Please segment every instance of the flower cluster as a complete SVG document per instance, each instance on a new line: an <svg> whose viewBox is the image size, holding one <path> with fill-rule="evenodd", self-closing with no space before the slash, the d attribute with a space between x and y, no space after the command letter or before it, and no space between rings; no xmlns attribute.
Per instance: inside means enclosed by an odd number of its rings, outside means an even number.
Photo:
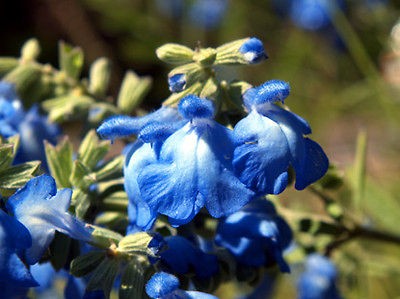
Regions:
<svg viewBox="0 0 400 299"><path fill-rule="evenodd" d="M231 130L213 120L214 113L213 102L190 94L182 99L177 110L165 107L143 118L115 117L105 121L98 129L99 135L112 139L118 136L125 136L127 132L138 134L139 140L132 146L126 156L125 171L125 188L130 199L130 218L139 228L150 229L159 213L168 216L171 224L177 226L190 222L202 207L206 207L211 216L218 218L233 213L258 196L281 193L288 185L288 171L291 166L296 172L296 189L303 189L323 176L328 167L328 159L319 145L303 135L310 133L310 127L305 121L296 115L274 104L277 101L282 101L289 95L289 86L285 82L274 80L257 87L248 89L243 96L249 115L242 120Z"/></svg>
<svg viewBox="0 0 400 299"><path fill-rule="evenodd" d="M56 125L49 122L46 117L39 114L39 110L37 106L33 106L28 112L24 111L23 106L17 95L13 85L3 81L0 84L0 135L5 138L19 134L20 139L20 143L14 163L17 164L34 160L40 160L44 168L47 169L47 166L43 142L46 140L52 144L56 144L57 138L60 134L60 128Z"/></svg>
<svg viewBox="0 0 400 299"><path fill-rule="evenodd" d="M42 175L31 180L7 200L6 207L11 216L2 210L0 210L0 224L1 250L0 282L7 283L12 289L11 294L16 289L20 289L22 293L26 292L28 288L38 285L24 263L32 266L38 262L53 239L56 231L66 234L72 238L88 242L91 242L91 231L81 222L67 212L70 205L71 195L71 190L66 188L57 192L55 182L53 178L47 175Z"/></svg>

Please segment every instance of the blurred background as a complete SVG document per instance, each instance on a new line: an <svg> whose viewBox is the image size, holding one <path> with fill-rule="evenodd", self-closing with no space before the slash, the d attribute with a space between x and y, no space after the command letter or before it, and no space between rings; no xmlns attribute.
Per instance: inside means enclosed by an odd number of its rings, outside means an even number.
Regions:
<svg viewBox="0 0 400 299"><path fill-rule="evenodd" d="M156 108L169 94L167 80L168 66L157 60L154 49L168 42L180 43L193 48L197 46L218 46L229 41L249 36L255 36L262 40L270 58L264 63L249 67L230 67L227 77L245 80L256 85L271 79L280 79L290 82L292 94L286 101L291 110L308 120L313 130L313 138L322 145L331 161L343 172L353 163L357 134L366 131L368 143L367 160L368 187L365 194L365 211L371 224L400 235L397 223L400 218L400 162L400 1L358 0L245 0L66 0L2 0L0 4L0 56L17 56L22 43L33 36L41 42L42 52L39 60L56 66L59 39L83 48L87 68L97 57L105 56L112 60L113 72L110 94L115 96L126 69L133 69L140 75L149 75L155 80L150 94L142 105L146 110ZM373 266L354 264L343 258L341 284L347 298L400 298L400 250L395 246L379 246L364 258ZM295 207L312 206L316 203L310 193L287 190L281 197ZM294 298L295 278L284 276L277 290L276 298ZM390 252L389 260L383 256L383 252Z"/></svg>

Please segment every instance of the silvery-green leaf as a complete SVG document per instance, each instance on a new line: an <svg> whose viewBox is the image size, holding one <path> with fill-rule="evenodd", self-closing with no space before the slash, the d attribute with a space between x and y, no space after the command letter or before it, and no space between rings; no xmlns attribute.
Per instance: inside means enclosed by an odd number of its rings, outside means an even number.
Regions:
<svg viewBox="0 0 400 299"><path fill-rule="evenodd" d="M50 171L52 175L56 181L58 188L62 188L71 187L71 184L69 178L72 171L73 159L73 148L71 143L66 136L61 142L54 146L45 141L45 147L46 157L49 167Z"/></svg>
<svg viewBox="0 0 400 299"><path fill-rule="evenodd" d="M59 60L60 70L66 73L70 77L74 79L78 79L82 69L84 61L84 56L82 51L79 47L74 47L64 42L59 42Z"/></svg>
<svg viewBox="0 0 400 299"><path fill-rule="evenodd" d="M138 107L150 89L152 82L151 77L139 77L136 73L132 71L128 71L125 75L118 95L117 104L118 108L123 112L127 114L131 113L136 107Z"/></svg>
<svg viewBox="0 0 400 299"><path fill-rule="evenodd" d="M99 97L104 97L106 93L109 83L111 72L111 62L106 58L102 57L93 62L90 69L89 82L89 92Z"/></svg>
<svg viewBox="0 0 400 299"><path fill-rule="evenodd" d="M17 189L23 186L28 181L33 178L35 173L39 170L40 165L40 161L31 161L26 163L13 166L4 170L0 171L0 189Z"/></svg>
<svg viewBox="0 0 400 299"><path fill-rule="evenodd" d="M159 59L167 63L179 65L189 63L193 61L193 57L194 51L191 49L185 46L177 44L171 43L167 43L160 47L156 50L156 54Z"/></svg>
<svg viewBox="0 0 400 299"><path fill-rule="evenodd" d="M88 253L80 256L76 258L71 262L70 269L70 273L75 276L77 277L81 277L91 272L98 266L101 261L105 259L106 255L103 251L92 251Z"/></svg>
<svg viewBox="0 0 400 299"><path fill-rule="evenodd" d="M25 42L21 50L21 59L24 61L35 61L38 57L40 53L41 50L40 47L38 40L34 38L32 38Z"/></svg>
<svg viewBox="0 0 400 299"><path fill-rule="evenodd" d="M98 290L103 290L105 297L108 298L110 297L110 293L115 279L118 273L119 267L119 262L117 259L109 258L105 258L92 273L91 277L87 285L87 291Z"/></svg>
<svg viewBox="0 0 400 299"><path fill-rule="evenodd" d="M147 233L145 232L137 232L139 233L131 234L126 236L119 242L117 250L120 252L130 254L151 254L151 252L148 248L148 246L151 241L153 237Z"/></svg>
<svg viewBox="0 0 400 299"><path fill-rule="evenodd" d="M83 140L79 148L78 153L78 158L81 162L83 164L90 170L94 169L95 166L104 158L108 151L110 147L109 142L105 141L100 141L95 131L91 129L87 134Z"/></svg>
<svg viewBox="0 0 400 299"><path fill-rule="evenodd" d="M119 291L119 299L130 299L134 298L137 299L148 298L145 292L145 284L149 278L146 276L146 272L143 264L139 261L133 258L125 267L124 271L121 278L121 283Z"/></svg>

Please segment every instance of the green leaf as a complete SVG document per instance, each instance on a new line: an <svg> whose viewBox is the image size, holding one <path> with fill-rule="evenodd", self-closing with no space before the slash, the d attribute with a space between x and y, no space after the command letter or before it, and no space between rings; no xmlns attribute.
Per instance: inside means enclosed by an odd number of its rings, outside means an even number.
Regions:
<svg viewBox="0 0 400 299"><path fill-rule="evenodd" d="M35 88L38 83L42 74L42 70L41 70L40 66L34 63L30 63L26 64L20 64L10 72L1 79L5 81L9 82L14 84L16 89L19 96L23 99L31 100L31 95L29 94L33 91L30 89Z"/></svg>
<svg viewBox="0 0 400 299"><path fill-rule="evenodd" d="M99 214L96 218L94 224L99 225L107 227L113 230L125 230L127 225L128 225L128 219L126 213L116 212L106 212Z"/></svg>
<svg viewBox="0 0 400 299"><path fill-rule="evenodd" d="M84 56L82 50L78 47L74 47L64 42L59 42L59 63L61 71L65 72L68 76L74 79L78 79L82 69L84 61Z"/></svg>
<svg viewBox="0 0 400 299"><path fill-rule="evenodd" d="M11 164L13 160L13 151L14 145L12 144L3 144L1 145L0 146L0 171L7 169Z"/></svg>
<svg viewBox="0 0 400 299"><path fill-rule="evenodd" d="M91 204L90 197L89 199L89 194L80 189L74 189L72 197L72 203L75 208L75 214L78 218L83 219L84 219L87 212Z"/></svg>
<svg viewBox="0 0 400 299"><path fill-rule="evenodd" d="M78 158L89 170L93 170L98 163L104 158L108 151L110 147L110 143L107 141L100 141L95 131L91 130L85 137L82 142L79 148L78 153Z"/></svg>
<svg viewBox="0 0 400 299"><path fill-rule="evenodd" d="M97 247L105 248L109 248L112 244L118 244L123 237L122 235L111 230L97 226L91 225L94 229L93 233L92 231L92 236Z"/></svg>
<svg viewBox="0 0 400 299"><path fill-rule="evenodd" d="M73 159L73 148L71 143L66 136L64 139L55 146L52 145L45 140L45 147L46 157L49 167L50 171L52 175L56 181L58 188L68 188L72 187L69 178L72 171Z"/></svg>
<svg viewBox="0 0 400 299"><path fill-rule="evenodd" d="M101 251L92 251L88 253L83 255L76 258L71 262L70 269L70 273L75 276L77 277L81 277L91 272L98 266L100 262L106 258L105 252Z"/></svg>
<svg viewBox="0 0 400 299"><path fill-rule="evenodd" d="M127 114L131 113L136 107L138 107L150 89L152 82L151 77L140 77L132 71L128 71L125 76L123 81L118 95L117 104L118 108L123 112Z"/></svg>
<svg viewBox="0 0 400 299"><path fill-rule="evenodd" d="M73 186L84 190L87 190L94 181L95 180L89 180L91 179L87 176L90 172L90 170L79 160L75 160L73 163L72 172L69 179Z"/></svg>
<svg viewBox="0 0 400 299"><path fill-rule="evenodd" d="M38 170L40 166L40 161L32 161L26 163L13 166L5 170L0 171L0 189L16 189L21 187L25 185L27 181L34 177L34 175Z"/></svg>
<svg viewBox="0 0 400 299"><path fill-rule="evenodd" d="M16 67L18 66L19 60L13 57L0 57L0 76L2 76L7 73L11 71Z"/></svg>
<svg viewBox="0 0 400 299"><path fill-rule="evenodd" d="M87 285L87 291L98 290L103 290L105 297L109 298L112 287L116 276L117 276L119 268L119 260L110 258L105 258L100 264L92 273L92 275Z"/></svg>
<svg viewBox="0 0 400 299"><path fill-rule="evenodd" d="M117 191L107 195L101 202L101 209L105 211L121 211L126 212L128 204L128 200L127 195L125 191Z"/></svg>
<svg viewBox="0 0 400 299"><path fill-rule="evenodd" d="M87 114L89 107L95 103L95 100L89 96L85 95L68 94L68 95L49 99L43 102L42 105L45 110L49 112L49 119L54 122L58 122L72 119L76 119L83 116Z"/></svg>
<svg viewBox="0 0 400 299"><path fill-rule="evenodd" d="M125 158L122 156L118 156L109 162L99 170L91 174L95 179L96 181L100 181L105 180L110 178L121 177L122 175L122 171L124 163Z"/></svg>
<svg viewBox="0 0 400 299"><path fill-rule="evenodd" d="M145 293L145 284L147 280L144 265L140 263L141 262L135 259L132 259L126 266L121 278L121 283L119 291L119 299L129 299L136 298L134 299L148 298Z"/></svg>
<svg viewBox="0 0 400 299"><path fill-rule="evenodd" d="M106 58L102 57L93 62L90 69L89 84L89 92L99 97L104 97L106 93L109 83L111 72L111 65L110 61Z"/></svg>
<svg viewBox="0 0 400 299"><path fill-rule="evenodd" d="M117 251L120 252L128 254L144 254L151 255L153 254L149 248L148 247L149 244L153 238L152 236L145 232L137 232L139 233L131 234L126 236L119 242L118 246Z"/></svg>

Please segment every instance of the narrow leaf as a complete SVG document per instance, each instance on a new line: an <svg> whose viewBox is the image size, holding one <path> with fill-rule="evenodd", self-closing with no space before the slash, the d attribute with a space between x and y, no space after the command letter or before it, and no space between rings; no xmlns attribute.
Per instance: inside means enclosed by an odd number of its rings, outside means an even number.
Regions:
<svg viewBox="0 0 400 299"><path fill-rule="evenodd" d="M52 175L56 181L58 188L64 188L71 187L71 184L69 180L69 177L72 171L73 157L73 148L71 143L66 136L56 147L45 141L45 146L46 158Z"/></svg>
<svg viewBox="0 0 400 299"><path fill-rule="evenodd" d="M92 251L76 258L71 262L70 269L70 273L76 277L80 277L85 275L91 272L98 266L101 261L105 259L106 255L103 251Z"/></svg>

